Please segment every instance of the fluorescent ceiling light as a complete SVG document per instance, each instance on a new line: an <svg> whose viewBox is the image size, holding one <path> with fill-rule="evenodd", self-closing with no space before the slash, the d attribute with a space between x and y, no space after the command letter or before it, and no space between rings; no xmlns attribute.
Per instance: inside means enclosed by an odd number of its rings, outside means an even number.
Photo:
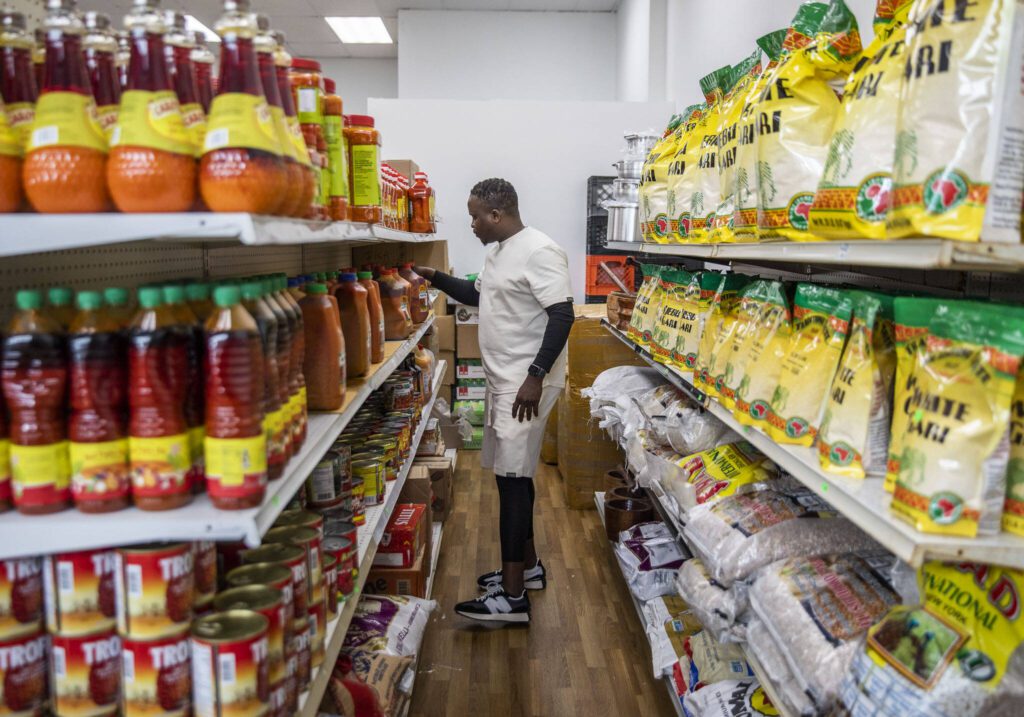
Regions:
<svg viewBox="0 0 1024 717"><path fill-rule="evenodd" d="M347 44L394 44L392 39L380 17L325 17L326 21L341 41Z"/></svg>
<svg viewBox="0 0 1024 717"><path fill-rule="evenodd" d="M185 22L187 32L200 32L208 42L220 42L220 37L212 30L201 22L193 15L185 14Z"/></svg>

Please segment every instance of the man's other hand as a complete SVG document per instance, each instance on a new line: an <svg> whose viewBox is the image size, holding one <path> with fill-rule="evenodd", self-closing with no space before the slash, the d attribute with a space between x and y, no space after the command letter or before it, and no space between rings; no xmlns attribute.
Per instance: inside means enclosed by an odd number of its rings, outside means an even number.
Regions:
<svg viewBox="0 0 1024 717"><path fill-rule="evenodd" d="M429 281L433 280L436 271L434 268L423 266L414 266L413 269L415 273L421 276Z"/></svg>
<svg viewBox="0 0 1024 717"><path fill-rule="evenodd" d="M534 417L539 415L539 404L543 389L543 382L541 378L528 375L519 390L512 408L512 416L521 422L530 420Z"/></svg>

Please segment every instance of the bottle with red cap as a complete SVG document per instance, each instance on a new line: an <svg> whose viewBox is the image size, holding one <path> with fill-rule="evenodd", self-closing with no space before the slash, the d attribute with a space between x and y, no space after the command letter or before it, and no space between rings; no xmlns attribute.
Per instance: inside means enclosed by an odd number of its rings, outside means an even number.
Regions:
<svg viewBox="0 0 1024 717"><path fill-rule="evenodd" d="M305 58L293 58L289 75L300 128L316 177L316 191L307 217L315 219L327 219L326 200L327 196L326 191L327 174L324 169L325 165L326 141L324 137L323 96L321 67L319 62Z"/></svg>
<svg viewBox="0 0 1024 717"><path fill-rule="evenodd" d="M343 130L343 102L341 97L337 95L335 82L329 78L324 78L326 93L324 97L324 129L328 158L328 210L331 220L343 221L348 218L349 189L348 184L347 150Z"/></svg>
<svg viewBox="0 0 1024 717"><path fill-rule="evenodd" d="M407 193L410 208L409 221L409 231L416 233L433 233L433 224L431 216L431 190L427 182L427 175L423 172L416 172L414 176L415 182L409 189Z"/></svg>
<svg viewBox="0 0 1024 717"><path fill-rule="evenodd" d="M351 195L351 203L349 207L349 219L356 222L381 223L383 219L382 212L380 171L378 157L381 140L380 133L376 130L374 118L366 115L348 115L349 124L344 131L349 150L349 184Z"/></svg>
<svg viewBox="0 0 1024 717"><path fill-rule="evenodd" d="M315 198L317 182L310 155L302 134L295 107L295 103L289 79L289 70L293 60L286 50L284 33L274 30L271 35L275 43L274 60L279 93L285 116L285 122L295 159L301 165L302 171L301 181L302 193L296 212L291 216L302 217L308 214Z"/></svg>

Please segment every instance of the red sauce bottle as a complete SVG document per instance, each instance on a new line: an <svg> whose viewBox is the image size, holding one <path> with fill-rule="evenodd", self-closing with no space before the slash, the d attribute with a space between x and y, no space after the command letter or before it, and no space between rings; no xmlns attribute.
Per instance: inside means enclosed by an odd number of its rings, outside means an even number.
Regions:
<svg viewBox="0 0 1024 717"><path fill-rule="evenodd" d="M279 375L277 362L278 332L278 322L274 313L266 302L262 282L250 279L241 285L242 305L255 320L259 331L263 360L263 382L264 390L261 404L264 417L263 425L266 438L267 476L270 481L281 477L286 459L282 407L278 385Z"/></svg>
<svg viewBox="0 0 1024 717"><path fill-rule="evenodd" d="M409 296L411 286L392 269L381 269L377 282L381 296L386 338L390 340L404 340L413 332L413 325L409 309Z"/></svg>
<svg viewBox="0 0 1024 717"><path fill-rule="evenodd" d="M257 23L259 31L255 39L260 80L272 116L282 153L282 157L287 175L287 184L276 213L286 216L297 216L302 207L304 170L298 159L290 137L282 98L279 90L276 73L275 56L277 45L270 31L269 18L265 15L257 14Z"/></svg>
<svg viewBox="0 0 1024 717"><path fill-rule="evenodd" d="M188 477L191 467L188 430L185 421L184 410L188 369L188 335L184 332L170 307L164 304L162 289L156 287L144 287L138 291L140 308L131 324L129 338L129 453L132 478L132 492L135 504L142 510L167 510L187 504L191 499Z"/></svg>
<svg viewBox="0 0 1024 717"><path fill-rule="evenodd" d="M130 500L129 451L125 419L127 414L127 345L121 325L110 313L102 310L103 300L99 291L85 291L77 295L79 312L71 324L69 334L69 404L68 427L72 496L79 511L94 513L114 511L128 506Z"/></svg>
<svg viewBox="0 0 1024 717"><path fill-rule="evenodd" d="M324 284L314 282L306 285L306 295L300 302L309 349L304 356L303 373L308 383L308 405L315 410L333 411L339 409L344 402L346 378L346 349L336 299L328 294Z"/></svg>
<svg viewBox="0 0 1024 717"><path fill-rule="evenodd" d="M42 28L36 28L34 32L34 44L32 52L33 72L37 89L39 92L44 85L45 77L46 34Z"/></svg>
<svg viewBox="0 0 1024 717"><path fill-rule="evenodd" d="M0 95L4 102L9 126L22 146L26 143L33 120L38 93L32 58L34 44L32 36L28 33L25 16L21 13L5 10L0 12Z"/></svg>
<svg viewBox="0 0 1024 717"><path fill-rule="evenodd" d="M90 11L85 13L85 24L87 32L84 41L85 59L93 94L97 107L97 113L100 126L109 142L116 125L121 94L121 87L116 65L117 41L110 28L110 18L102 13Z"/></svg>
<svg viewBox="0 0 1024 717"><path fill-rule="evenodd" d="M226 510L257 507L262 502L267 480L267 454L266 439L263 427L264 367L260 334L256 321L241 304L241 294L238 286L218 286L214 292L215 311L206 321L206 437L205 441L207 489L214 506Z"/></svg>
<svg viewBox="0 0 1024 717"><path fill-rule="evenodd" d="M416 233L433 233L434 229L432 217L432 191L427 181L427 175L423 172L416 172L414 176L414 184L408 189L408 196L410 208L410 214L409 231Z"/></svg>
<svg viewBox="0 0 1024 717"><path fill-rule="evenodd" d="M279 301L276 288L277 280L273 277L266 277L261 278L263 289L263 298L268 307L273 313L277 324L276 345L274 349L277 374L278 402L280 406L280 432L278 440L283 442L285 462L294 454L295 448L294 444L295 400L293 400L290 382L292 373L291 358L291 351L293 320L288 311ZM272 451L268 447L268 460Z"/></svg>
<svg viewBox="0 0 1024 717"><path fill-rule="evenodd" d="M6 416L6 410L0 410L0 513L10 509L12 500L11 492L10 442Z"/></svg>
<svg viewBox="0 0 1024 717"><path fill-rule="evenodd" d="M3 348L0 380L10 419L10 457L14 503L20 512L27 514L44 514L62 510L70 504L70 468L63 413L68 374L66 359L66 339L62 329L42 308L42 296L37 290L21 290L16 295L17 312L8 326Z"/></svg>
<svg viewBox="0 0 1024 717"><path fill-rule="evenodd" d="M414 323L421 323L426 320L430 313L430 302L428 290L428 281L414 271L412 263L404 263L398 273L403 278L411 285L409 307L411 316Z"/></svg>
<svg viewBox="0 0 1024 717"><path fill-rule="evenodd" d="M317 187L317 178L298 118L289 77L289 69L292 63L292 57L285 49L285 35L279 31L273 31L271 35L275 43L274 57L275 63L275 72L278 90L285 116L285 122L295 159L302 168L302 194L295 214L290 216L303 217L309 213L315 198Z"/></svg>
<svg viewBox="0 0 1024 717"><path fill-rule="evenodd" d="M192 32L193 48L190 53L195 72L196 83L199 100L205 116L209 114L214 93L213 88L213 66L215 58L213 54L208 48L204 35L198 31Z"/></svg>
<svg viewBox="0 0 1024 717"><path fill-rule="evenodd" d="M294 403L293 411L294 419L294 449L296 453L305 441L307 430L307 395L304 372L305 336L303 314L298 302L291 293L292 282L282 274L276 276L277 297L279 302L289 315L291 338L291 345L289 389L291 399Z"/></svg>
<svg viewBox="0 0 1024 717"><path fill-rule="evenodd" d="M333 292L338 304L346 351L346 371L348 376L357 377L363 376L368 372L371 358L371 328L368 304L368 292L357 280L357 275L353 273L342 274Z"/></svg>
<svg viewBox="0 0 1024 717"><path fill-rule="evenodd" d="M191 309L201 323L205 321L214 310L214 306L210 296L210 289L209 284L201 282L193 282L185 285L185 292L187 300Z"/></svg>
<svg viewBox="0 0 1024 717"><path fill-rule="evenodd" d="M185 422L188 429L191 467L189 473L189 481L194 492L201 492L205 486L203 445L205 412L204 405L204 389L203 358L204 344L203 325L185 300L185 289L179 285L165 285L162 290L165 303L174 317L177 325L186 337L187 364L186 375L186 384L183 408Z"/></svg>
<svg viewBox="0 0 1024 717"><path fill-rule="evenodd" d="M373 279L372 271L359 271L357 275L358 281L368 292L367 302L370 319L371 351L371 362L380 364L384 359L384 346L386 339L384 318L379 286Z"/></svg>
<svg viewBox="0 0 1024 717"><path fill-rule="evenodd" d="M166 61L173 88L178 99L184 124L193 144L196 157L200 155L206 131L206 116L201 101L195 69L192 58L194 43L191 33L187 32L185 15L177 11L167 10L164 15L168 30L165 47Z"/></svg>

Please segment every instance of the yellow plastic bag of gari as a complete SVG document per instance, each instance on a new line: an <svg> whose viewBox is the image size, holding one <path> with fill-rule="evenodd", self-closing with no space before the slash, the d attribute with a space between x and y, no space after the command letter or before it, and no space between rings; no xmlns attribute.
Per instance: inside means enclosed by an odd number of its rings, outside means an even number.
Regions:
<svg viewBox="0 0 1024 717"><path fill-rule="evenodd" d="M1021 139L1024 134L1024 96L1019 87L1024 65L1024 5L1018 0L979 0L972 2L945 0L915 1L910 13L904 78L900 97L895 155L893 204L886 221L890 236L923 235L973 241L1019 243L1024 174L1020 171Z"/></svg>
<svg viewBox="0 0 1024 717"><path fill-rule="evenodd" d="M669 222L667 213L667 182L669 166L674 156L681 134L679 130L682 125L682 117L674 115L667 129L664 138L653 147L643 166L639 194L641 231L645 242L668 243Z"/></svg>
<svg viewBox="0 0 1024 717"><path fill-rule="evenodd" d="M694 369L694 386L712 396L716 395L713 377L724 365L724 350L731 338L734 327L739 315L740 298L738 292L749 280L746 276L731 274L716 275L719 279L707 316L700 340L697 358Z"/></svg>
<svg viewBox="0 0 1024 717"><path fill-rule="evenodd" d="M767 289L769 282L764 280L755 280L743 288L740 293L740 305L738 319L733 329L731 339L724 348L725 354L724 361L718 362L722 367L718 374L713 374L716 392L722 405L731 410L735 405L735 394L745 373L763 305L767 297Z"/></svg>
<svg viewBox="0 0 1024 717"><path fill-rule="evenodd" d="M687 195L684 190L677 197L677 206L682 206L683 212L680 218L681 234L687 237L686 241L693 243L703 243L709 240L707 221L713 218L718 203L719 185L717 158L718 150L717 143L722 99L724 95L723 87L731 81L732 66L725 66L701 78L700 84L706 100L706 108L700 117L693 133L698 155L694 167L692 191Z"/></svg>
<svg viewBox="0 0 1024 717"><path fill-rule="evenodd" d="M637 343L641 343L645 326L649 327L654 319L648 317L656 316L657 306L652 309L651 303L657 291L660 274L664 268L662 265L640 264L641 271L644 277L637 295L629 327L627 331L627 337Z"/></svg>
<svg viewBox="0 0 1024 717"><path fill-rule="evenodd" d="M751 341L747 363L735 395L733 414L739 423L760 428L766 431L768 418L771 412L771 399L778 381L783 361L788 349L791 332L791 319L790 302L786 294L785 288L781 282L768 282L761 309Z"/></svg>
<svg viewBox="0 0 1024 717"><path fill-rule="evenodd" d="M693 274L685 292L676 345L673 351L671 363L685 374L692 373L696 361L696 357L705 318L710 302L714 295L714 289L701 289L707 280L708 286L717 286L719 275L708 272L699 272Z"/></svg>
<svg viewBox="0 0 1024 717"><path fill-rule="evenodd" d="M911 378L911 389L906 397L908 420L903 436L899 470L891 506L892 512L922 532L969 536L997 534L1000 530L1006 491L1006 474L1009 457L1010 409L1021 358L1024 353L1024 312L1013 307L973 302L941 302L932 316L924 345L918 352Z"/></svg>
<svg viewBox="0 0 1024 717"><path fill-rule="evenodd" d="M782 362L778 383L772 395L768 424L769 435L779 443L811 446L815 441L824 410L826 394L841 358L849 328L852 306L849 296L842 290L810 284L799 284L797 288L792 319L792 331L785 357Z"/></svg>
<svg viewBox="0 0 1024 717"><path fill-rule="evenodd" d="M659 363L668 364L672 362L672 354L675 349L684 302L684 297L691 278L691 273L680 270L666 270L661 274L662 297L657 319L652 330L650 349L654 359Z"/></svg>
<svg viewBox="0 0 1024 717"><path fill-rule="evenodd" d="M891 400L896 361L893 328L893 299L885 295L851 290L853 309L850 335L831 386L818 439L819 460L823 469L829 472L853 478L882 477L886 472L892 411Z"/></svg>
<svg viewBox="0 0 1024 717"><path fill-rule="evenodd" d="M684 227L679 198L684 195L688 200L696 173L695 167L699 152L699 141L695 140L695 130L706 106L702 103L689 106L683 113L682 133L677 143L676 153L669 167L667 182L667 207L670 229L670 243L686 243L689 230L688 224Z"/></svg>
<svg viewBox="0 0 1024 717"><path fill-rule="evenodd" d="M861 53L861 42L855 17L842 0L831 0L816 29L800 34L813 34L813 41L807 46L784 55L762 98L758 110L772 117L773 131L758 137L759 185L758 227L761 239L813 240L809 229L809 213L823 168L835 121L839 111L839 98L830 83L844 81Z"/></svg>

